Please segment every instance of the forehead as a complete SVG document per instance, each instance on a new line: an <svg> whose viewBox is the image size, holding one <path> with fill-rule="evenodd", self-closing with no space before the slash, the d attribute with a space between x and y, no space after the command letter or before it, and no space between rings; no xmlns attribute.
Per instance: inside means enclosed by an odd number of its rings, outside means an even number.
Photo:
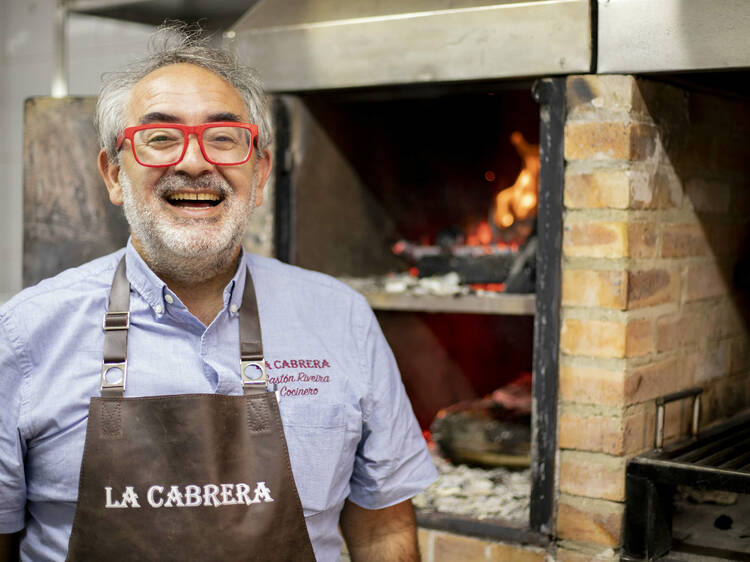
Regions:
<svg viewBox="0 0 750 562"><path fill-rule="evenodd" d="M248 120L247 109L239 92L227 81L210 71L191 64L180 63L163 67L148 74L133 86L126 107L126 117L131 125L139 122L146 114L156 112L174 115L179 121L200 123L206 121L209 115L219 113L233 113L239 115L244 121Z"/></svg>

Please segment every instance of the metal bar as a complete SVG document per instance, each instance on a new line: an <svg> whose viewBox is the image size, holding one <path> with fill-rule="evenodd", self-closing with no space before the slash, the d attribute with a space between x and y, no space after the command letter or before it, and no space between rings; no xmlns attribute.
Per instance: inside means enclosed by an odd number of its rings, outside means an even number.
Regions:
<svg viewBox="0 0 750 562"><path fill-rule="evenodd" d="M272 112L274 121L276 147L275 148L274 198L275 206L274 229L274 245L276 258L285 263L293 263L294 257L294 223L293 170L294 164L291 154L291 140L289 111L282 97L275 96L272 103Z"/></svg>
<svg viewBox="0 0 750 562"><path fill-rule="evenodd" d="M536 308L533 343L532 422L532 481L530 511L530 524L532 529L550 535L554 532L555 463L556 455L558 374L561 295L561 265L564 151L563 133L566 114L565 78L550 78L537 81L532 90L540 106L540 150L541 166L537 223L538 239L536 286Z"/></svg>
<svg viewBox="0 0 750 562"><path fill-rule="evenodd" d="M623 548L626 556L641 560L652 560L667 553L671 546L671 510L672 488L668 486L658 486L649 479L632 473L628 470L626 477L626 510Z"/></svg>
<svg viewBox="0 0 750 562"><path fill-rule="evenodd" d="M719 465L719 468L726 469L731 469L736 470L742 472L747 472L747 469L750 464L750 449L742 454L734 457L734 458Z"/></svg>
<svg viewBox="0 0 750 562"><path fill-rule="evenodd" d="M746 428L741 431L737 431L716 436L710 439L702 439L696 442L694 446L680 449L669 454L666 458L679 462L694 462L697 460L713 454L714 452L725 448L734 441L750 433L750 428Z"/></svg>
<svg viewBox="0 0 750 562"><path fill-rule="evenodd" d="M372 2L370 8L362 10L363 2L288 0L284 2L265 0L253 7L234 26L238 54L256 67L270 92L286 92L382 85L538 76L562 75L590 70L591 48L590 0L499 1L493 5L444 7L452 3L434 2L434 9L421 10L433 2L418 2L420 8L408 14L410 2Z"/></svg>
<svg viewBox="0 0 750 562"><path fill-rule="evenodd" d="M57 0L56 6L54 34L55 52L55 62L51 87L51 93L52 97L60 98L68 95L67 56L67 5L66 0Z"/></svg>
<svg viewBox="0 0 750 562"><path fill-rule="evenodd" d="M747 450L745 449L750 443L750 437L746 437L741 440L732 439L732 446L728 446L710 455L695 461L698 464L706 466L718 466L719 464L727 459L733 458L738 450Z"/></svg>
<svg viewBox="0 0 750 562"><path fill-rule="evenodd" d="M658 397L656 400L657 405L661 404L665 404L693 396L699 396L703 391L703 389L699 387L694 387Z"/></svg>
<svg viewBox="0 0 750 562"><path fill-rule="evenodd" d="M519 526L510 521L496 520L481 520L450 514L417 511L416 516L417 522L420 527L478 537L525 544L530 544L545 547L550 541L546 536Z"/></svg>
<svg viewBox="0 0 750 562"><path fill-rule="evenodd" d="M708 489L714 489L744 493L750 492L750 474L743 472L669 461L637 457L628 463L628 473L636 474L654 481L663 483L688 485Z"/></svg>
<svg viewBox="0 0 750 562"><path fill-rule="evenodd" d="M696 407L696 402L703 391L701 387L695 387L661 396L656 399L657 411L657 417L655 429L655 445L657 449L663 448L664 438L665 412L665 405L668 403L690 397L694 398L693 409L693 413L691 425L691 435L695 437L699 428L697 426L700 409L700 403Z"/></svg>

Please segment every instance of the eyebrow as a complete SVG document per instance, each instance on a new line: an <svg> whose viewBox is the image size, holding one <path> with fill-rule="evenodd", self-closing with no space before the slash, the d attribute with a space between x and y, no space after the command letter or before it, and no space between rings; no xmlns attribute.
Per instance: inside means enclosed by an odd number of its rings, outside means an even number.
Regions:
<svg viewBox="0 0 750 562"><path fill-rule="evenodd" d="M141 117L139 121L140 124L161 123L178 123L182 121L176 115L160 112L150 112ZM206 122L242 122L241 116L231 112L221 112L210 114Z"/></svg>

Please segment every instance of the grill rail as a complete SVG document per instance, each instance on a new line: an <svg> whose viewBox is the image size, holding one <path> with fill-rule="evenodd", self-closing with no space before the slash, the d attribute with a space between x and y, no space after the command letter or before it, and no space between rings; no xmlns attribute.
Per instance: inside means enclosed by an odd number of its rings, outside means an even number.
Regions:
<svg viewBox="0 0 750 562"><path fill-rule="evenodd" d="M687 485L699 488L750 494L750 412L737 416L726 422L702 432L697 432L697 420L700 410L700 389L690 389L657 399L657 423L656 448L630 460L627 467L626 480L626 510L623 560L654 560L668 553L672 546L672 501L676 485ZM662 447L663 441L663 407L667 402L693 397L693 436Z"/></svg>

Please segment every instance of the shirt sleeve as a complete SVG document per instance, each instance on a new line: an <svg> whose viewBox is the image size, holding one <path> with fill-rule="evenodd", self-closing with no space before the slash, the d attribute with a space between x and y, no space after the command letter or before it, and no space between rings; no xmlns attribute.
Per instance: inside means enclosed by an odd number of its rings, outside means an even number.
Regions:
<svg viewBox="0 0 750 562"><path fill-rule="evenodd" d="M351 482L350 500L365 509L378 509L388 507L410 498L424 489L437 478L437 473L408 398L393 354L372 311L367 307L367 318L361 362L366 375L371 382L371 391L365 404L362 437L358 447Z"/></svg>
<svg viewBox="0 0 750 562"><path fill-rule="evenodd" d="M5 317L0 313L0 402L1 406L0 411L0 533L15 533L24 527L26 492L24 466L24 448L19 429L19 421L22 399L23 374L13 345L14 341Z"/></svg>

